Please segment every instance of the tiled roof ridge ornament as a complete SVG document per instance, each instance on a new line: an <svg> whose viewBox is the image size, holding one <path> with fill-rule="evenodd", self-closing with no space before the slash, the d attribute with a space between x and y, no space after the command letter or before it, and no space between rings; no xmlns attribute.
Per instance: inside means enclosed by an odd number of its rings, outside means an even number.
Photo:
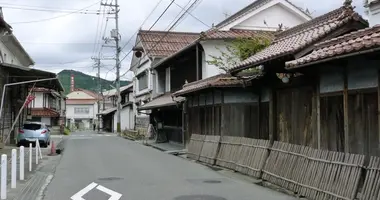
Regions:
<svg viewBox="0 0 380 200"><path fill-rule="evenodd" d="M349 8L353 8L352 4L352 0L345 0L343 4L345 6L343 7Z"/></svg>
<svg viewBox="0 0 380 200"><path fill-rule="evenodd" d="M278 23L278 28L276 32L279 33L277 32L282 32L283 30L283 25L281 22L279 25Z"/></svg>

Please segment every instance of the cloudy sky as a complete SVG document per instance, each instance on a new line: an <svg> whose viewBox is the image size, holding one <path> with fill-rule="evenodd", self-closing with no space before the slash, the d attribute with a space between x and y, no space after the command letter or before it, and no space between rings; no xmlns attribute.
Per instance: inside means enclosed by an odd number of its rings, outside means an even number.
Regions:
<svg viewBox="0 0 380 200"><path fill-rule="evenodd" d="M14 33L36 63L35 68L51 71L57 73L64 69L72 69L93 75L97 75L90 57L98 55L100 50L103 57L112 57L115 49L111 47L101 47L103 43L102 36L109 37L111 29L115 28L115 21L111 15L94 15L98 9L104 10L100 6L100 0L0 0L0 4L3 8L5 20L13 27ZM129 52L134 42L126 43L135 33L155 6L161 1L154 13L148 19L142 28L148 29L170 3L172 0L119 0L120 8L120 17L119 21L121 40L121 46L125 46L121 55L121 59ZM233 14L254 0L201 0L191 13L203 23L188 15L180 23L174 30L181 31L200 31L207 30L213 23L217 24L227 16ZM343 0L290 0L295 4L300 7L309 9L313 16L317 16L342 5ZM188 4L189 0L175 0L178 5L173 4L153 29L158 30L164 30L181 11L179 6L184 7ZM102 61L101 77L111 80L115 79L114 60ZM126 73L130 65L130 56L127 56L121 64L121 75ZM353 0L358 12L364 15L362 4L363 0ZM87 8L80 13L71 14L72 12L83 8ZM132 74L128 73L121 79L130 79ZM112 42L108 45L113 46ZM107 0L110 2L115 0Z"/></svg>

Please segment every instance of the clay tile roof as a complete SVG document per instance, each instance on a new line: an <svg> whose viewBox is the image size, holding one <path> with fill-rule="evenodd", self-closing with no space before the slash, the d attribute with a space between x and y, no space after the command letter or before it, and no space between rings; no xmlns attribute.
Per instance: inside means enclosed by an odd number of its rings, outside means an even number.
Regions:
<svg viewBox="0 0 380 200"><path fill-rule="evenodd" d="M165 57L170 55L180 50L191 43L199 38L199 33L179 32L171 32L167 33L166 31L152 31L140 30L138 34L141 42L144 49L150 57Z"/></svg>
<svg viewBox="0 0 380 200"><path fill-rule="evenodd" d="M31 111L31 115L37 117L59 117L59 113L57 111L47 108L32 108Z"/></svg>
<svg viewBox="0 0 380 200"><path fill-rule="evenodd" d="M234 87L240 87L244 85L248 85L251 83L249 82L244 83L244 80L242 80L227 74L220 74L222 75L218 75L204 79L186 84L184 85L182 89L178 91L173 94L175 96L179 96L198 91L209 88L213 88Z"/></svg>
<svg viewBox="0 0 380 200"><path fill-rule="evenodd" d="M353 53L367 49L375 48L380 46L380 25L377 26L360 30L323 42L316 45L316 49L310 54L306 56L300 58L296 60L290 61L285 64L288 69L292 68L296 68L306 64L310 64L316 61L335 57L336 56L348 54Z"/></svg>
<svg viewBox="0 0 380 200"><path fill-rule="evenodd" d="M201 39L205 40L220 39L229 39L244 38L248 38L258 36L267 37L267 38L272 40L274 37L274 32L268 31L248 30L236 29L232 29L227 31L223 31L213 28L209 30L201 33Z"/></svg>
<svg viewBox="0 0 380 200"><path fill-rule="evenodd" d="M352 6L346 7L342 7L321 16L282 32L277 35L276 38L271 45L260 52L254 55L231 68L231 71L239 71L253 66L262 64L265 62L296 53L309 46L317 42L325 37L329 34L337 30L341 27L353 21L359 21L367 24L363 18L353 10Z"/></svg>

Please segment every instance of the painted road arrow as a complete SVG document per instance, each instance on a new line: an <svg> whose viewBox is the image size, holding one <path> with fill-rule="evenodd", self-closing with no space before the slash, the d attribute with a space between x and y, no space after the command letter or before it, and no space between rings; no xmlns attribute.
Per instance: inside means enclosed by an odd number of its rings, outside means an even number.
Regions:
<svg viewBox="0 0 380 200"><path fill-rule="evenodd" d="M75 194L70 198L73 200L86 200L82 197L90 191L95 188L111 196L110 197L108 200L118 200L121 198L122 194L116 192L107 188L96 183L93 182Z"/></svg>

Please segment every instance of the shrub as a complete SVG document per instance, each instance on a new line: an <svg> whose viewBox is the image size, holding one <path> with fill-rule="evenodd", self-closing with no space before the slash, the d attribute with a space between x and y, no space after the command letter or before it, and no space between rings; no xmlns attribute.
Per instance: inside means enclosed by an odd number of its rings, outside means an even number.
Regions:
<svg viewBox="0 0 380 200"><path fill-rule="evenodd" d="M70 135L70 130L67 128L65 128L64 131L64 135Z"/></svg>

